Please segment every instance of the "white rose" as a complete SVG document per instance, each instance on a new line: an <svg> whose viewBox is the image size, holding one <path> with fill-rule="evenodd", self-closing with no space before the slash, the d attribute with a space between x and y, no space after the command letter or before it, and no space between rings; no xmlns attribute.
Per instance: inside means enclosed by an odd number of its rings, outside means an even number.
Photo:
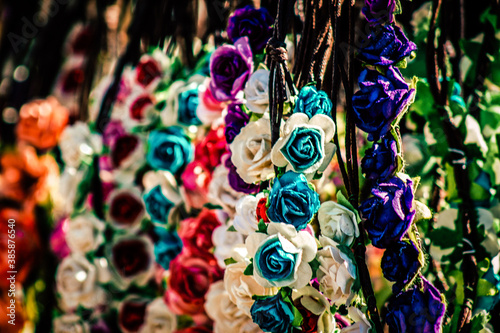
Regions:
<svg viewBox="0 0 500 333"><path fill-rule="evenodd" d="M162 297L158 297L147 305L144 323L141 328L139 332L142 333L171 333L175 331L177 327L177 319L176 315L172 313L166 304Z"/></svg>
<svg viewBox="0 0 500 333"><path fill-rule="evenodd" d="M126 230L130 230L132 231L140 228L141 222L145 214L145 208L142 199L141 191L135 187L129 188L114 189L109 195L107 199L108 208L106 214L106 221L110 222L111 225L117 229ZM135 201L134 205L126 206L128 205L122 206L123 204L121 201L124 197ZM126 215L122 213L122 209L133 208L137 211L129 211L132 215Z"/></svg>
<svg viewBox="0 0 500 333"><path fill-rule="evenodd" d="M224 268L226 266L224 262L225 259L232 257L233 249L236 245L243 244L243 236L239 232L227 231L228 226L222 225L216 228L215 228L212 234L212 241L215 247L214 256L215 256L220 267Z"/></svg>
<svg viewBox="0 0 500 333"><path fill-rule="evenodd" d="M279 139L273 147L271 156L273 164L279 167L286 167L286 171L292 170L295 172L304 173L310 181L316 172L323 172L331 161L337 147L331 141L335 132L335 125L332 119L328 116L321 114L317 114L310 119L305 113L295 113L286 122L281 131ZM291 139L295 138L296 131L302 128L309 129L319 132L321 139L319 150L314 155L322 154L316 162L304 169L302 165L297 165L282 151L287 145ZM318 148L304 146L303 149L316 149Z"/></svg>
<svg viewBox="0 0 500 333"><path fill-rule="evenodd" d="M53 323L53 327L54 333L69 333L67 332L76 333L90 333L90 328L87 322L83 321L81 317L75 314L66 314L61 316L54 319Z"/></svg>
<svg viewBox="0 0 500 333"><path fill-rule="evenodd" d="M205 309L208 315L214 322L213 329L215 333L223 333L232 332L237 333L262 332L257 324L253 323L252 319L242 311L231 301L222 281L219 281L212 284L209 289L206 296Z"/></svg>
<svg viewBox="0 0 500 333"><path fill-rule="evenodd" d="M357 223L356 214L344 206L332 201L327 201L322 203L318 211L318 219L322 235L332 239L339 243L349 246L351 245L355 238L359 236L359 231Z"/></svg>
<svg viewBox="0 0 500 333"><path fill-rule="evenodd" d="M74 125L65 127L59 139L59 145L61 152L61 156L66 166L77 168L79 167L84 159L90 161L90 160L94 154L99 154L102 148L102 144L100 136L96 134L92 134L87 124L82 122L76 122Z"/></svg>
<svg viewBox="0 0 500 333"><path fill-rule="evenodd" d="M68 215L73 212L79 185L85 176L85 172L82 170L78 170L75 168L67 166L69 167L65 167L59 178L59 185L56 193L52 196L56 211L61 213L61 215Z"/></svg>
<svg viewBox="0 0 500 333"><path fill-rule="evenodd" d="M317 252L317 259L321 262L317 272L317 276L320 291L336 305L344 304L349 305L354 295L351 290L356 278L356 266L348 254L342 252L336 247L334 242L325 237L320 236L320 242L324 247Z"/></svg>
<svg viewBox="0 0 500 333"><path fill-rule="evenodd" d="M132 183L135 177L135 174L140 167L144 164L145 148L145 143L144 145L145 138L141 135L133 135L137 139L137 143L132 151L128 152L124 158L119 161L119 166L115 166L113 170L113 174L115 179L119 179L122 184L124 183L123 178L132 178L126 182L128 183ZM111 151L110 155L113 156L115 149L119 149L115 142L114 146L111 147Z"/></svg>
<svg viewBox="0 0 500 333"><path fill-rule="evenodd" d="M251 317L250 309L255 301L252 299L253 295L272 295L276 293L276 288L264 288L258 283L252 275L245 275L244 272L247 266L246 262L242 261L240 262L234 263L227 266L224 275L224 284L230 299L236 306L248 316Z"/></svg>
<svg viewBox="0 0 500 333"><path fill-rule="evenodd" d="M97 270L86 258L79 254L73 254L63 259L64 260L58 266L56 274L56 285L57 291L61 297L61 307L67 311L74 309L79 305L89 309L105 302L105 294L103 290L97 286Z"/></svg>
<svg viewBox="0 0 500 333"><path fill-rule="evenodd" d="M236 213L234 217L233 225L235 229L239 232L244 235L248 235L257 230L258 228L258 224L256 212L257 206L260 199L265 197L264 193L260 193L256 196L250 195L246 195L239 199L236 205Z"/></svg>
<svg viewBox="0 0 500 333"><path fill-rule="evenodd" d="M229 216L233 216L235 212L235 207L237 202L239 198L243 196L243 193L237 192L230 186L228 178L229 170L224 166L224 162L222 164L216 167L212 175L212 179L209 186L209 190L208 197L211 202L215 204L220 205Z"/></svg>
<svg viewBox="0 0 500 333"><path fill-rule="evenodd" d="M372 327L369 321L361 310L355 307L348 307L348 313L349 317L355 322L351 325L342 329L340 333L368 333Z"/></svg>
<svg viewBox="0 0 500 333"><path fill-rule="evenodd" d="M102 243L104 239L103 237L104 223L99 220L91 214L83 214L85 215L80 215L73 218L68 221L67 228L65 235L66 243L73 253L78 253L83 254L95 250Z"/></svg>
<svg viewBox="0 0 500 333"><path fill-rule="evenodd" d="M268 223L267 234L256 232L248 236L245 243L248 251L248 255L253 258L253 266L254 268L253 275L258 283L267 288L288 286L294 288L301 288L308 284L312 277L312 270L309 264L316 256L317 248L315 237L305 230L297 231L294 226L283 223ZM278 280L269 280L264 277L258 261L255 257L258 252L269 242L280 241L283 251L294 256L295 260L293 267L293 272L285 278Z"/></svg>
<svg viewBox="0 0 500 333"><path fill-rule="evenodd" d="M258 69L251 75L248 81L244 90L246 102L246 105L250 111L255 113L262 114L269 111L269 96L268 92L269 86L269 70L265 69Z"/></svg>
<svg viewBox="0 0 500 333"><path fill-rule="evenodd" d="M157 186L160 186L162 194L172 203L176 206L182 202L182 196L176 181L175 177L168 171L159 170L157 171L149 171L145 173L142 179L144 188L144 194L148 193ZM169 211L169 216L168 220L170 221L173 213L174 215L175 209L173 208ZM144 195L143 198L144 201Z"/></svg>
<svg viewBox="0 0 500 333"><path fill-rule="evenodd" d="M306 286L297 290L293 290L292 294L292 298L294 302L298 300L304 307L312 313L318 316L317 329L317 333L330 333L336 331L336 323L334 317L331 313L330 308L330 304L328 300L324 295L319 292L314 288L310 286Z"/></svg>
<svg viewBox="0 0 500 333"><path fill-rule="evenodd" d="M232 163L235 165L237 172L244 181L248 183L255 183L269 179L274 176L274 167L271 158L271 137L269 119L266 115L255 122L251 122L241 129L240 133L235 138L229 147L232 153L231 158Z"/></svg>

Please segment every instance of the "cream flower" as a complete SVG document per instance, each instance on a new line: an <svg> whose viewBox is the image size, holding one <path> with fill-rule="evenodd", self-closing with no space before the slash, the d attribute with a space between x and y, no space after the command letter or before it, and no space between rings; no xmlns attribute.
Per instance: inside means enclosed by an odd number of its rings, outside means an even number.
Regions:
<svg viewBox="0 0 500 333"><path fill-rule="evenodd" d="M212 234L212 241L215 247L214 256L215 256L220 267L224 268L226 266L224 260L231 257L233 252L233 249L236 245L243 244L243 236L239 232L227 231L228 227L226 225L222 225L216 228L215 228Z"/></svg>
<svg viewBox="0 0 500 333"><path fill-rule="evenodd" d="M243 194L234 190L229 183L228 176L229 170L222 164L215 168L215 170L212 175L212 180L209 186L209 190L208 197L213 203L222 206L223 210L227 213L232 217L234 215L236 203Z"/></svg>
<svg viewBox="0 0 500 333"><path fill-rule="evenodd" d="M308 179L311 179L317 171L322 172L326 169L336 151L336 146L331 141L335 132L335 125L332 119L328 116L321 114L317 114L310 119L305 113L295 113L286 122L281 131L279 139L273 147L271 156L273 164L279 167L286 167L286 171L291 170L300 173L304 173Z"/></svg>
<svg viewBox="0 0 500 333"><path fill-rule="evenodd" d="M58 266L56 274L56 287L61 299L61 307L67 311L75 309L80 305L86 308L90 309L100 304L105 303L106 299L104 291L97 286L97 273L96 269L86 258L79 254L73 254L63 259L64 260Z"/></svg>
<svg viewBox="0 0 500 333"><path fill-rule="evenodd" d="M297 231L294 226L282 223L270 223L268 226L267 234L256 232L248 236L246 240L246 244L248 251L248 255L253 258L253 265L254 269L253 274L257 282L264 287L281 287L288 286L294 288L300 288L308 284L312 277L312 270L309 264L316 256L317 246L314 237L308 232L304 230Z"/></svg>
<svg viewBox="0 0 500 333"><path fill-rule="evenodd" d="M271 137L269 121L269 117L265 116L256 121L248 123L235 138L229 147L232 153L231 158L232 163L235 165L237 172L244 181L248 183L256 183L274 177L274 167L271 160Z"/></svg>
<svg viewBox="0 0 500 333"><path fill-rule="evenodd" d="M230 332L239 333L262 332L257 324L253 323L252 319L242 311L230 300L228 292L224 289L224 282L218 281L211 285L206 296L205 311L206 309L207 314L214 322L213 329L215 333L223 333Z"/></svg>
<svg viewBox="0 0 500 333"><path fill-rule="evenodd" d="M268 92L269 86L269 70L265 69L258 69L251 75L248 81L244 90L246 102L246 105L250 111L255 113L262 114L269 111L269 96Z"/></svg>
<svg viewBox="0 0 500 333"><path fill-rule="evenodd" d="M53 324L53 329L54 333L66 333L70 332L79 333L90 333L90 328L87 322L86 322L79 316L75 314L66 314L61 316L54 319Z"/></svg>
<svg viewBox="0 0 500 333"><path fill-rule="evenodd" d="M306 286L292 292L292 298L294 301L298 300L304 307L312 313L318 316L317 329L317 333L326 333L335 332L336 328L336 323L334 317L331 313L330 308L330 304L327 298L319 292L314 288L310 286Z"/></svg>
<svg viewBox="0 0 500 333"><path fill-rule="evenodd" d="M230 300L242 311L248 316L251 317L250 309L255 301L252 299L253 295L272 295L276 293L275 288L265 288L258 283L252 275L245 275L244 272L247 266L247 262L239 262L228 265L225 270L224 279L225 290L227 290Z"/></svg>
<svg viewBox="0 0 500 333"><path fill-rule="evenodd" d="M354 238L359 236L359 232L356 215L349 209L333 201L327 201L322 203L318 211L318 218L322 235L332 239L341 244L351 245L354 240Z"/></svg>
<svg viewBox="0 0 500 333"><path fill-rule="evenodd" d="M141 328L139 332L142 333L171 333L175 331L177 327L177 319L176 315L172 313L166 304L162 297L158 297L147 305L144 323Z"/></svg>
<svg viewBox="0 0 500 333"><path fill-rule="evenodd" d="M349 305L354 295L351 289L357 276L355 263L351 259L348 254L341 252L336 246L335 242L321 235L319 239L323 247L317 254L317 259L321 262L317 272L317 276L320 291L336 305L344 304Z"/></svg>
<svg viewBox="0 0 500 333"><path fill-rule="evenodd" d="M372 327L371 324L361 310L355 307L348 307L348 316L355 322L350 326L346 327L341 330L341 333L368 333Z"/></svg>
<svg viewBox="0 0 500 333"><path fill-rule="evenodd" d="M264 193L260 193L256 196L250 195L246 195L239 199L236 205L236 213L234 217L233 225L235 229L239 232L244 235L248 235L257 230L258 228L258 224L256 212L257 206L260 199L265 197Z"/></svg>
<svg viewBox="0 0 500 333"><path fill-rule="evenodd" d="M102 243L104 239L103 237L104 223L89 213L83 215L79 215L69 220L67 225L67 229L65 235L66 243L73 253L78 253L83 254L95 250Z"/></svg>
<svg viewBox="0 0 500 333"><path fill-rule="evenodd" d="M99 135L91 133L89 128L86 123L80 122L76 122L74 125L66 127L59 138L59 145L61 152L61 156L66 165L70 167L77 168L80 166L83 160L90 161L93 155L100 153L102 147L102 143Z"/></svg>

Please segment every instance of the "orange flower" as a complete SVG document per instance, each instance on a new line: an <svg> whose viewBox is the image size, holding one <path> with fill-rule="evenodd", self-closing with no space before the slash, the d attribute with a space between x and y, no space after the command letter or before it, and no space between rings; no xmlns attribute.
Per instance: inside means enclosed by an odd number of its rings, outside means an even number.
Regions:
<svg viewBox="0 0 500 333"><path fill-rule="evenodd" d="M20 119L17 128L17 135L20 140L23 140L40 149L47 149L55 146L61 133L68 122L69 112L66 107L62 106L55 97L51 96L44 100L35 100L22 106L20 112Z"/></svg>

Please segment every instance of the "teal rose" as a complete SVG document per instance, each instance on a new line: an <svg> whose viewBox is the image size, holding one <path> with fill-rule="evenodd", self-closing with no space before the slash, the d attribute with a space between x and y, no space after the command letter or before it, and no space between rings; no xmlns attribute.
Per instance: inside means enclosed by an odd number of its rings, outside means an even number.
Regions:
<svg viewBox="0 0 500 333"><path fill-rule="evenodd" d="M323 136L318 129L303 127L297 127L292 132L287 142L281 149L283 155L292 166L295 171L300 172L304 172L315 165L322 164L324 156Z"/></svg>
<svg viewBox="0 0 500 333"><path fill-rule="evenodd" d="M295 279L295 274L296 268L300 264L301 260L300 256L298 252L294 253L285 250L282 242L279 236L275 234L275 236L268 238L266 242L261 246L260 246L255 254L254 263L256 269L262 277L271 282L285 282L289 280L291 281Z"/></svg>
<svg viewBox="0 0 500 333"><path fill-rule="evenodd" d="M198 88L182 91L178 96L178 121L185 125L201 125L201 121L197 118L196 112L199 102Z"/></svg>
<svg viewBox="0 0 500 333"><path fill-rule="evenodd" d="M287 333L292 330L292 324L295 317L291 305L283 300L281 293L274 296L256 300L250 310L252 319L264 332Z"/></svg>
<svg viewBox="0 0 500 333"><path fill-rule="evenodd" d="M165 224L168 220L168 216L170 211L174 205L163 193L160 184L152 189L142 197L144 201L146 210L150 216L152 221L155 222Z"/></svg>
<svg viewBox="0 0 500 333"><path fill-rule="evenodd" d="M146 157L146 159L150 166L155 169L166 170L175 175L180 174L192 159L193 151L192 147L188 138L185 134L182 128L175 126L171 127L152 131L149 136L148 141L148 151Z"/></svg>
<svg viewBox="0 0 500 333"><path fill-rule="evenodd" d="M315 86L304 86L301 90L297 98L296 105L295 103L294 113L305 113L310 118L317 114L322 114L330 116L332 107L332 102L324 91L318 91Z"/></svg>

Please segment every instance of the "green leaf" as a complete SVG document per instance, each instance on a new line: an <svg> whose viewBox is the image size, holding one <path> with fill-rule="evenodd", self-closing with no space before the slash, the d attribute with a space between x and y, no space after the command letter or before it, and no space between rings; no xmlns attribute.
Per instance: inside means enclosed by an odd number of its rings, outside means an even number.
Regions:
<svg viewBox="0 0 500 333"><path fill-rule="evenodd" d="M486 311L482 310L470 320L470 332L479 332L483 330L490 319L491 317Z"/></svg>
<svg viewBox="0 0 500 333"><path fill-rule="evenodd" d="M258 232L262 233L267 234L267 230L268 226L264 221L265 220L261 219L260 220L258 223Z"/></svg>
<svg viewBox="0 0 500 333"><path fill-rule="evenodd" d="M424 117L431 113L435 111L434 104L434 100L428 84L425 80L419 80L416 83L416 89L418 92L416 95L415 100L411 106L410 105L410 110Z"/></svg>
<svg viewBox="0 0 500 333"><path fill-rule="evenodd" d="M303 321L303 317L299 310L294 306L292 304L291 307L294 315L294 319L291 325L294 327L299 327L301 326Z"/></svg>
<svg viewBox="0 0 500 333"><path fill-rule="evenodd" d="M485 279L479 279L477 287L477 295L478 297L485 296L493 296L497 295L499 291L494 284L493 284L489 281Z"/></svg>
<svg viewBox="0 0 500 333"><path fill-rule="evenodd" d="M442 249L450 248L454 248L458 244L461 242L461 237L458 232L448 228L444 227L440 227L431 231L429 237L434 245L438 246Z"/></svg>
<svg viewBox="0 0 500 333"><path fill-rule="evenodd" d="M253 275L253 268L254 270L253 262L251 262L246 268L243 273L244 275L248 275L249 276Z"/></svg>
<svg viewBox="0 0 500 333"><path fill-rule="evenodd" d="M234 226L235 225L231 225L227 230L229 232L237 232L237 231Z"/></svg>
<svg viewBox="0 0 500 333"><path fill-rule="evenodd" d="M234 258L230 257L232 258L228 258L224 260L224 262L226 266L232 264L237 263L237 262Z"/></svg>
<svg viewBox="0 0 500 333"><path fill-rule="evenodd" d="M223 208L219 205L216 205L211 203L207 203L202 207L204 207L211 210L216 210L221 209Z"/></svg>
<svg viewBox="0 0 500 333"><path fill-rule="evenodd" d="M316 258L309 262L309 264L312 270L313 274L313 279L316 278L317 272L318 268L319 270L320 263L318 259Z"/></svg>

